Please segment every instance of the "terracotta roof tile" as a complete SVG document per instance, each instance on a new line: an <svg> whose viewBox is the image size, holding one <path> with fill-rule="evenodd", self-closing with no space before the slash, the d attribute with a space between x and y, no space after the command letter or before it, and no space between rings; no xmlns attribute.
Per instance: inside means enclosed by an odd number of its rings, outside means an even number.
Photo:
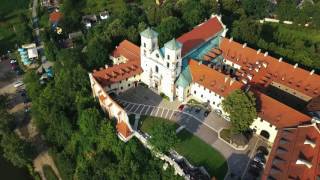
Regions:
<svg viewBox="0 0 320 180"><path fill-rule="evenodd" d="M140 64L140 48L138 46L127 40L125 40L121 42L117 48L113 51L112 56L116 58L120 56L124 56L126 58L131 61L138 61Z"/></svg>
<svg viewBox="0 0 320 180"><path fill-rule="evenodd" d="M55 23L59 21L62 16L62 13L56 11L52 12L49 16L49 19L51 23Z"/></svg>
<svg viewBox="0 0 320 180"><path fill-rule="evenodd" d="M194 60L190 60L189 62L189 66L192 78L192 81L197 83L224 97L226 96L233 91L242 87L241 83L235 80L230 78L230 77L219 72L213 69Z"/></svg>
<svg viewBox="0 0 320 180"><path fill-rule="evenodd" d="M118 132L119 133L124 137L126 138L130 136L132 133L125 122L123 121L119 122L118 122L116 127Z"/></svg>
<svg viewBox="0 0 320 180"><path fill-rule="evenodd" d="M253 49L248 47L244 47L239 43L223 37L219 47L223 51L223 55L225 59L229 60L236 64L240 65L246 72L252 66L256 65L258 61L267 65L264 71L254 73L255 77L253 79L253 83L263 83L262 78L269 77L271 82L276 82L290 88L302 93L311 98L320 95L320 76L316 74L312 74L310 72L298 67L295 68L294 66L279 60L268 55L263 53L257 53L257 51ZM269 83L266 80L265 83Z"/></svg>
<svg viewBox="0 0 320 180"><path fill-rule="evenodd" d="M193 49L205 42L209 39L213 37L223 30L223 26L217 17L214 17L196 27L192 30L189 32L184 34L178 38L177 39L182 45L183 43L182 50L182 57L184 56Z"/></svg>
<svg viewBox="0 0 320 180"><path fill-rule="evenodd" d="M255 91L255 95L257 100L257 109L259 117L267 121L278 128L291 127L296 126L302 124L311 120L311 117L308 116L272 98L260 92Z"/></svg>
<svg viewBox="0 0 320 180"><path fill-rule="evenodd" d="M278 133L274 144L271 152L268 159L262 178L264 180L269 179L270 176L277 179L311 179L316 179L316 177L320 175L320 168L319 164L320 156L320 131L316 125L312 124L313 125L302 126L294 128L286 129L281 129ZM311 166L310 168L303 164L296 164L298 159L302 159L308 162ZM312 145L312 146L306 142L307 139Z"/></svg>
<svg viewBox="0 0 320 180"><path fill-rule="evenodd" d="M117 49L113 52L113 56L116 57L123 56L127 58L128 62L112 66L102 70L92 72L94 77L102 86L106 86L126 79L132 77L132 76L141 74L143 71L140 65L140 48L132 43L126 40L122 42L121 42Z"/></svg>

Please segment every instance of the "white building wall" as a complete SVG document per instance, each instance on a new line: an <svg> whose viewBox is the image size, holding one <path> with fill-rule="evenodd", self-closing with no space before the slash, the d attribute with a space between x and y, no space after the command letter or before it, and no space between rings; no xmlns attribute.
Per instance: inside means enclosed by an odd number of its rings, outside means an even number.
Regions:
<svg viewBox="0 0 320 180"><path fill-rule="evenodd" d="M136 75L131 77L116 83L114 83L108 86L104 87L104 90L109 93L113 92L117 94L121 93L131 88L136 86L141 79L141 75Z"/></svg>
<svg viewBox="0 0 320 180"><path fill-rule="evenodd" d="M159 93L163 93L169 97L170 101L173 101L175 97L175 81L181 71L181 49L176 51L165 49L165 53L163 57L159 49L154 49L149 52L150 44L152 41L142 36L141 37L141 66L143 70L143 73L140 80L151 88L156 89ZM146 47L144 47L144 43L146 43ZM158 45L154 45L152 46L158 47ZM158 41L154 40L154 43ZM169 59L167 58L169 54Z"/></svg>
<svg viewBox="0 0 320 180"><path fill-rule="evenodd" d="M268 132L270 136L268 140L269 140L269 142L273 143L275 139L277 134L277 130L275 126L264 120L259 117L257 118L256 118L250 127L251 129L255 129L256 130L256 134L260 135L261 131L265 130L266 131Z"/></svg>
<svg viewBox="0 0 320 180"><path fill-rule="evenodd" d="M190 92L192 96L195 99L201 102L208 102L209 100L209 103L212 108L212 109L216 109L222 111L222 104L223 97L219 95L214 92L209 90L210 89L205 88L197 83L192 83L191 86Z"/></svg>
<svg viewBox="0 0 320 180"><path fill-rule="evenodd" d="M105 112L108 113L110 119L111 118L115 118L117 122L117 123L124 122L126 123L130 131L133 132L133 130L129 122L129 119L127 114L125 110L119 105L106 93L102 87L95 79L92 75L93 74L89 73L89 77L93 94L94 97L98 98L99 100L100 105ZM102 96L106 98L103 100L99 99L99 97ZM129 140L132 136L130 136L126 139L124 139L125 141Z"/></svg>

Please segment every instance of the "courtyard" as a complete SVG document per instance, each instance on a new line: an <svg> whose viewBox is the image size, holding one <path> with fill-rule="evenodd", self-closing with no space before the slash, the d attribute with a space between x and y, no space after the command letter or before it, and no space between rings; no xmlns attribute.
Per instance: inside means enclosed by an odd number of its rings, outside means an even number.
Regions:
<svg viewBox="0 0 320 180"><path fill-rule="evenodd" d="M196 137L200 139L208 145L212 149L214 149L221 153L223 157L227 160L228 168L228 172L225 179L236 179L245 176L247 177L246 172L250 162L250 158L252 158L258 145L262 143L264 140L255 136L250 140L246 149L238 150L240 149L235 149L218 137L218 132L219 130L230 126L230 122L225 120L213 111L210 112L206 118L204 115L204 109L197 113L196 113L194 109L191 111L185 109L181 111L178 108L181 102L176 101L170 102L164 99L155 92L142 86L138 86L118 95L114 95L114 99L130 114L138 114L142 116L149 116L158 117L172 121L180 126L184 126L186 131L193 134Z"/></svg>
<svg viewBox="0 0 320 180"><path fill-rule="evenodd" d="M228 168L226 160L220 153L199 138L195 136L191 133L186 130L182 130L177 134L179 141L174 147L173 149L190 161L192 165L197 166L203 166L208 172L211 176L214 176L219 179L223 179L227 172ZM178 125L173 122L166 119L148 116L141 116L141 122L142 124L140 129L144 132L148 133L156 123L161 121L171 126L176 126L178 129Z"/></svg>

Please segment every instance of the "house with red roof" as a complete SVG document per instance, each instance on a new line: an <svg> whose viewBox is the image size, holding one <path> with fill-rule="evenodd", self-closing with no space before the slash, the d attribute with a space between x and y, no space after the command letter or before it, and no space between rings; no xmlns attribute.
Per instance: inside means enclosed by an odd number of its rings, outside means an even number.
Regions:
<svg viewBox="0 0 320 180"><path fill-rule="evenodd" d="M293 179L310 180L320 179L320 167L319 163L320 157L320 134L319 125L314 122L307 125L303 125L291 128L284 128L280 129L274 142L273 147L261 178L263 180Z"/></svg>

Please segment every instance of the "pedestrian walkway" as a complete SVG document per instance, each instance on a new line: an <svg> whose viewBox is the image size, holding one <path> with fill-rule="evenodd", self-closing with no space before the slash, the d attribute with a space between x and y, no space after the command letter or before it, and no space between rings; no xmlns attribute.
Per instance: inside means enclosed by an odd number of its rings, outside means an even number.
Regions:
<svg viewBox="0 0 320 180"><path fill-rule="evenodd" d="M143 100L130 97L136 101L130 103L128 98L122 98L126 96L122 96L113 98L129 113L150 116L160 117L175 122L181 126L185 126L185 129L192 133L217 150L227 159L229 169L228 174L225 179L233 179L230 175L231 171L237 177L243 176L244 172L244 168L248 166L249 158L253 152L250 152L251 146L256 146L256 140L250 141L247 150L235 150L227 143L218 138L218 130L228 124L222 119L216 120L220 117L216 115L209 115L206 119L202 119L190 113L185 111L181 111L174 109L170 106L164 107L160 105L163 103L149 103L150 99L145 102L149 104L142 104ZM212 123L217 120L219 122Z"/></svg>

